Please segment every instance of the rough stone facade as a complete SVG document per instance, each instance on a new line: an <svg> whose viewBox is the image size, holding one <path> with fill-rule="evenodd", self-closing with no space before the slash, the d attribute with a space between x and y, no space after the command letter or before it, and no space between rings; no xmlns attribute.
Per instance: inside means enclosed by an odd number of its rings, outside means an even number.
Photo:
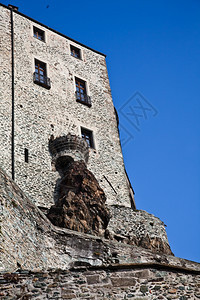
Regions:
<svg viewBox="0 0 200 300"><path fill-rule="evenodd" d="M161 253L154 253L144 248L108 240L98 237L65 229L60 229L52 225L42 212L38 209L6 174L0 170L0 270L0 299L86 299L133 299L137 300L160 299L198 300L200 296L200 264Z"/></svg>
<svg viewBox="0 0 200 300"><path fill-rule="evenodd" d="M176 261L175 257L163 255L163 252L158 253L154 253L144 248L124 243L115 239L111 240L91 235L53 226L47 218L9 177L0 169L0 263L0 271L15 271L20 265L22 269L30 269L65 268L73 267L78 265L99 266L117 263L117 264L158 262L174 264L180 266L184 266L188 264L185 260ZM195 266L190 263L189 266Z"/></svg>
<svg viewBox="0 0 200 300"><path fill-rule="evenodd" d="M60 138L54 139L53 136L52 136L49 142L49 150L52 156L52 161L55 166L55 168L59 173L65 163L64 161L66 161L66 163L70 161L84 161L86 165L87 164L89 157L89 148L86 141L80 137L79 137L75 135L67 134L69 135L58 137ZM62 171L60 175L62 176ZM59 163L60 158L61 162Z"/></svg>
<svg viewBox="0 0 200 300"><path fill-rule="evenodd" d="M125 172L118 133L115 111L113 106L104 55L66 37L18 12L0 4L0 25L1 59L0 70L2 77L0 84L0 130L1 140L0 165L6 170L7 175L0 167L0 299L114 299L127 299L132 298L136 300L159 299L200 299L200 264L174 257L169 246L164 225L159 219L143 211L134 210L134 201L131 186ZM54 226L42 212L54 204L56 192L65 215L69 217L73 213L74 218L67 218L68 229ZM34 83L35 59L45 63L51 84L48 88ZM75 77L85 81L87 92L91 100L91 106L76 101ZM90 130L94 139L92 147L88 149L86 142L81 139L81 127ZM14 42L14 73L12 74L12 53L11 14L13 18ZM41 41L33 36L33 26L44 32L45 41ZM77 47L81 53L81 59L71 56L70 45ZM15 167L15 182L10 179L12 172L12 161ZM12 90L12 75L14 75L14 88ZM81 211L83 207L85 215L84 219ZM106 196L109 209L105 204ZM112 216L109 225L110 211ZM56 183L58 188L55 192Z"/></svg>
<svg viewBox="0 0 200 300"><path fill-rule="evenodd" d="M81 136L81 127L93 131L94 148L90 148L89 155L88 167L96 176L106 194L108 204L122 204L130 207L130 198L129 189L126 179L115 114L104 55L64 36L40 24L17 11L13 11L14 43L14 74L15 78L14 87L14 111L15 127L14 140L15 180L19 185L31 198L39 206L50 207L53 203L53 195L54 187L59 175L55 170L49 150L48 144L51 134L55 137L64 136L69 133ZM0 81L1 105L0 113L1 121L1 148L0 165L11 175L11 117L12 113L11 80L11 36L10 9L0 4L0 23L1 57L0 71L4 79ZM47 74L51 82L51 88L47 89L33 82L33 75L35 68L35 59L46 63ZM75 92L75 77L82 79L86 82L87 93L91 98L91 108L76 101ZM33 26L45 32L45 42L33 37ZM77 47L81 52L81 59L73 57L70 52L70 45ZM25 160L25 147L28 151L28 164Z"/></svg>
<svg viewBox="0 0 200 300"><path fill-rule="evenodd" d="M111 214L111 219L107 228L111 234L112 238L124 243L140 246L149 249L154 252L162 252L168 254L172 254L169 244L165 228L165 224L158 218L153 215L146 212L142 210L133 210L127 207L113 205L109 207Z"/></svg>
<svg viewBox="0 0 200 300"><path fill-rule="evenodd" d="M0 45L1 43L0 52L0 72L1 76L0 85L0 99L1 103L0 114L0 130L1 142L0 161L0 165L4 167L4 168L8 173L11 177L11 136L12 114L12 84L11 61L11 45L10 22L10 14L9 10L0 8Z"/></svg>
<svg viewBox="0 0 200 300"><path fill-rule="evenodd" d="M152 263L154 262L198 269L200 265L182 259L178 259L173 256L160 253L154 253L146 249L137 246L105 239L82 233L53 226L41 211L37 208L8 176L0 169L0 222L1 226L0 237L0 271L13 271L17 269L19 264L23 269L32 269L37 268L41 269L54 268L64 268L73 267L78 265L99 266L116 263L118 264L137 263Z"/></svg>
<svg viewBox="0 0 200 300"><path fill-rule="evenodd" d="M185 300L189 299L196 300L200 299L200 273L187 272L173 269L140 266L140 267L133 266L128 268L124 267L123 269L118 268L114 269L109 268L97 269L86 269L81 270L77 269L65 271L59 270L51 270L44 272L21 271L14 273L8 273L0 274L0 293L1 299L77 299L98 299L105 300L110 299L114 300L123 299L148 300L150 299L155 300L160 299L167 300L172 299Z"/></svg>

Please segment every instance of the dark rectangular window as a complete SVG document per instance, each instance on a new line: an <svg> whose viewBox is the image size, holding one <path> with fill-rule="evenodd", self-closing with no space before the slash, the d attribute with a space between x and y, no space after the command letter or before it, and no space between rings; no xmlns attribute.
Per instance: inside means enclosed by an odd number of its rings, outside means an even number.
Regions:
<svg viewBox="0 0 200 300"><path fill-rule="evenodd" d="M45 41L45 35L44 31L36 27L33 27L34 37L42 41Z"/></svg>
<svg viewBox="0 0 200 300"><path fill-rule="evenodd" d="M25 159L25 161L27 164L29 159L28 154L28 149L26 147L24 151Z"/></svg>
<svg viewBox="0 0 200 300"><path fill-rule="evenodd" d="M93 134L92 131L89 130L81 127L81 133L82 137L87 143L90 148L94 148Z"/></svg>
<svg viewBox="0 0 200 300"><path fill-rule="evenodd" d="M46 75L46 64L38 60L35 60L35 67L36 79L42 83L44 83L44 80L46 79L44 79Z"/></svg>
<svg viewBox="0 0 200 300"><path fill-rule="evenodd" d="M75 78L76 88L76 98L77 102L79 102L86 105L90 107L91 105L91 100L90 96L87 95L86 84L86 82L78 78Z"/></svg>
<svg viewBox="0 0 200 300"><path fill-rule="evenodd" d="M71 45L70 46L71 55L76 58L81 59L81 53L80 49Z"/></svg>
<svg viewBox="0 0 200 300"><path fill-rule="evenodd" d="M35 66L34 79L34 83L36 83L40 85L49 89L50 89L51 85L50 87L50 80L47 76L46 65L44 62L38 61L40 60L35 59Z"/></svg>

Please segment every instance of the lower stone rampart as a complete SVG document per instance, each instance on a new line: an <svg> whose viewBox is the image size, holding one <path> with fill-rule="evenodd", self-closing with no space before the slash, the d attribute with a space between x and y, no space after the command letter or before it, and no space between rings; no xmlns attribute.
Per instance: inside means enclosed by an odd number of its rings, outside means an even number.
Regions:
<svg viewBox="0 0 200 300"><path fill-rule="evenodd" d="M10 178L0 169L0 250L0 271L7 271L12 272L16 270L20 267L23 269L37 269L44 270L50 268L58 268L65 269L80 265L91 266L106 266L112 264L149 263L158 263L167 264L179 267L185 267L193 269L199 269L199 264L161 253L155 253L147 249L128 244L106 239L92 235L81 233L67 229L54 226L45 216L26 196Z"/></svg>
<svg viewBox="0 0 200 300"><path fill-rule="evenodd" d="M88 269L90 268L68 270L64 271L60 270L50 270L43 272L39 272L21 271L13 273L5 273L0 274L0 295L1 299L62 299L111 299L115 300L122 299L149 300L147 299L175 299L184 300L189 299L198 300L200 297L200 271L196 272L179 270L167 267L149 265L131 266L124 266L112 268Z"/></svg>
<svg viewBox="0 0 200 300"><path fill-rule="evenodd" d="M161 220L153 215L146 212L147 211L133 209L126 207L117 205L108 206L111 213L111 219L108 226L108 230L109 230L113 239L120 241L127 244L139 246L150 250L156 253L163 253L173 255L169 245L167 236L165 228L166 226Z"/></svg>
<svg viewBox="0 0 200 300"><path fill-rule="evenodd" d="M200 299L200 264L161 253L157 253L137 246L106 239L66 229L55 227L45 216L26 196L10 178L0 169L0 290L0 299L74 299L124 299L133 298L138 300L155 299L177 299L181 300L192 299Z"/></svg>

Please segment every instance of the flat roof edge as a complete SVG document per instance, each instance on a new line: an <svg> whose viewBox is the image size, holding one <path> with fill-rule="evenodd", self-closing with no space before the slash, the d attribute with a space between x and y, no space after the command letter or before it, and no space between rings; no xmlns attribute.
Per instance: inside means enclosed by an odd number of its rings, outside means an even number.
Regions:
<svg viewBox="0 0 200 300"><path fill-rule="evenodd" d="M28 16L18 11L14 10L13 11L13 12L18 14L38 24L44 27L65 38L71 40L71 41L76 43L92 51L105 57L106 57L106 54L105 54L94 49L86 45L71 38L66 35L61 33L54 29ZM9 10L11 10L12 9L8 7L8 6L1 3L0 2L0 6L1 6Z"/></svg>

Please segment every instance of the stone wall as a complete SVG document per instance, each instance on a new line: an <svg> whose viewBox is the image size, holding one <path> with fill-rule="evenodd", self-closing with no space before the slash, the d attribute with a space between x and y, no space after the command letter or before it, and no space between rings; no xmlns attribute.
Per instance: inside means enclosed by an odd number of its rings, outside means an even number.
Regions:
<svg viewBox="0 0 200 300"><path fill-rule="evenodd" d="M1 148L0 155L0 163L11 177L11 134L12 118L11 120L12 112L12 100L11 96L12 92L11 88L12 86L11 61L11 37L10 30L11 32L10 21L10 13L7 9L3 9L2 10L0 6L0 65L0 72L1 76L0 85L0 104L1 102L0 111L0 150Z"/></svg>
<svg viewBox="0 0 200 300"><path fill-rule="evenodd" d="M98 237L65 229L61 229L53 226L40 210L36 207L8 176L0 168L0 290L0 299L27 299L127 299L131 298L139 300L156 299L176 299L183 300L200 298L200 264L161 253L155 253L144 248Z"/></svg>
<svg viewBox="0 0 200 300"><path fill-rule="evenodd" d="M115 300L122 299L132 299L139 300L160 299L167 300L171 299L188 300L186 299L196 300L200 299L200 272L194 274L194 272L179 271L168 268L156 268L149 265L145 267L141 266L139 267L133 266L128 268L124 267L123 269L118 268L114 269L105 268L101 269L77 269L64 271L60 270L51 270L44 272L33 272L25 270L13 273L0 273L0 295L1 299L61 299L100 299L104 300L111 299Z"/></svg>
<svg viewBox="0 0 200 300"><path fill-rule="evenodd" d="M146 212L142 210L134 210L130 208L116 205L109 206L111 214L111 219L109 223L108 228L113 238L122 242L133 245L141 246L145 248L149 249L154 252L162 252L168 254L172 254L169 244L165 228L166 225L158 218L153 215Z"/></svg>
<svg viewBox="0 0 200 300"><path fill-rule="evenodd" d="M59 137L69 133L81 136L81 126L93 131L95 148L90 148L88 167L97 178L106 194L108 204L122 204L126 206L130 206L129 190L126 178L117 127L115 114L112 100L104 55L98 53L65 37L17 12L13 12L14 18L15 91L15 177L18 184L31 198L38 206L50 207L53 203L53 191L59 175L52 164L52 160L48 147L50 136ZM11 112L11 61L10 10L0 5L1 25L0 31L3 42L3 63L0 67L5 80L0 82L1 100L1 119L3 132L1 132L1 158L0 163L2 167L10 172L11 149L10 140ZM47 75L51 81L51 88L47 89L33 82L34 62L35 58L47 64ZM87 90L92 102L91 108L75 101L75 77L85 80L87 84ZM45 43L33 37L33 25L45 31ZM70 44L78 47L82 53L82 59L78 59L70 55ZM29 163L25 162L24 151L28 149Z"/></svg>
<svg viewBox="0 0 200 300"><path fill-rule="evenodd" d="M53 226L45 216L27 197L9 177L0 169L0 266L0 271L7 271L12 272L17 270L20 265L22 269L27 269L31 270L36 269L44 270L50 268L60 268L65 269L77 266L101 266L135 264L153 264L170 265L179 268L188 268L194 270L199 270L199 264L161 253L154 253L144 248L119 242L102 238L95 236Z"/></svg>

